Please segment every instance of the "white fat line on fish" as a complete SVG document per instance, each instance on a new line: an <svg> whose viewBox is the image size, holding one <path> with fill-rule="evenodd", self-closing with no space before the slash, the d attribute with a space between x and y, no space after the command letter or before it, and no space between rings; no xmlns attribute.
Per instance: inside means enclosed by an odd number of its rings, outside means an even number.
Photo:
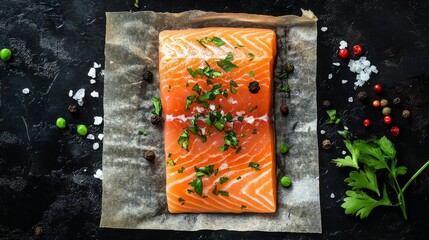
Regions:
<svg viewBox="0 0 429 240"><path fill-rule="evenodd" d="M176 116L171 114L167 114L166 117L166 121L170 121L179 120L183 122L186 122L190 120L194 119L194 117L186 117L184 114ZM267 122L268 120L268 116L266 113L265 115L258 117L248 116L244 116L243 122L244 121L250 124L254 123L257 120L259 120ZM234 121L238 121L238 117L234 117L233 119ZM202 117L198 119L200 119L204 121L207 118ZM238 111L237 115L241 116Z"/></svg>

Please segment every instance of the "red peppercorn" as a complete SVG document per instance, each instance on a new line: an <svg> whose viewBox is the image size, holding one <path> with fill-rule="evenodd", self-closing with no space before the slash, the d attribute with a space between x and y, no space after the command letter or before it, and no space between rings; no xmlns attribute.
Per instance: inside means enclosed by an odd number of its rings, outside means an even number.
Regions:
<svg viewBox="0 0 429 240"><path fill-rule="evenodd" d="M384 123L388 125L391 124L392 121L391 116L388 115L384 117Z"/></svg>
<svg viewBox="0 0 429 240"><path fill-rule="evenodd" d="M372 104L374 105L372 106L376 108L380 107L380 101L376 100L374 100Z"/></svg>
<svg viewBox="0 0 429 240"><path fill-rule="evenodd" d="M370 120L368 119L364 119L363 124L365 127L369 127L370 125Z"/></svg>
<svg viewBox="0 0 429 240"><path fill-rule="evenodd" d="M382 91L382 86L379 84L375 84L373 88L374 90L374 92L379 93L383 92Z"/></svg>
<svg viewBox="0 0 429 240"><path fill-rule="evenodd" d="M345 59L347 58L349 54L347 49L343 48L339 50L338 54L341 58Z"/></svg>
<svg viewBox="0 0 429 240"><path fill-rule="evenodd" d="M392 134L392 135L397 136L399 135L400 131L400 130L397 126L393 126L390 130Z"/></svg>
<svg viewBox="0 0 429 240"><path fill-rule="evenodd" d="M353 47L353 51L354 55L361 55L363 51L361 46L359 45L354 45Z"/></svg>

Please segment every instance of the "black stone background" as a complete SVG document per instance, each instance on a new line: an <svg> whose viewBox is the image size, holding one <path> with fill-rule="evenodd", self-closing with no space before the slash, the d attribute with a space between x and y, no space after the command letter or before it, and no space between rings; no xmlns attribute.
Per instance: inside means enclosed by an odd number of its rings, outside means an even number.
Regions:
<svg viewBox="0 0 429 240"><path fill-rule="evenodd" d="M2 0L0 11L0 47L10 47L15 55L9 63L0 63L0 239L273 239L429 239L429 171L425 171L409 188L406 193L409 220L404 222L399 208L379 208L373 211L368 219L362 220L345 214L340 206L344 197L346 170L336 168L329 160L340 156L344 147L337 132L345 125L360 137L387 135L395 144L400 162L409 167L409 174L401 179L402 185L429 157L429 21L427 16L429 5L426 0L412 1L364 0L360 1L335 0L323 1L273 1L223 1L140 1L140 9L133 7L133 1L95 1L85 0L73 1L51 0L42 1ZM318 64L317 73L319 130L325 129L326 135L319 134L319 143L325 138L333 140L333 148L327 151L320 148L320 190L323 230L323 234L307 234L211 231L185 232L99 229L101 205L101 181L92 176L101 166L102 143L100 150L92 151L92 142L75 134L75 128L78 123L87 124L91 133L102 133L102 126L93 126L93 116L102 115L103 77L98 73L96 85L90 85L87 73L94 61L104 63L105 11L133 11L146 10L176 12L194 9L222 12L241 12L276 15L300 14L300 8L310 9L319 17ZM350 46L357 43L363 44L365 55L379 70L362 89L369 93L370 100L383 97L391 100L398 96L403 102L392 107L394 123L401 128L401 135L395 138L383 123L380 111L356 101L349 103L347 98L356 94L352 86L355 77L345 66L333 67L332 62L347 63L336 56L340 40L346 40ZM80 115L73 117L67 111L67 106L75 101L68 97L68 89L76 90L82 87L86 89L85 105L80 108ZM328 118L320 102L329 98L343 121L339 126L322 124ZM55 127L55 119L61 115L69 121L68 129L60 130ZM371 86L377 82L383 84L384 90L381 96L374 94ZM406 121L399 116L405 107L411 110L412 118ZM361 124L364 117L372 118L372 127L366 130ZM33 236L36 225L42 227L44 233L39 237ZM89 93L94 90L100 92L100 98L90 98ZM21 91L25 87L30 88L30 95L24 95ZM327 32L319 31L322 26L329 27ZM333 79L327 80L328 73L334 73ZM349 83L342 85L341 79L348 79Z"/></svg>

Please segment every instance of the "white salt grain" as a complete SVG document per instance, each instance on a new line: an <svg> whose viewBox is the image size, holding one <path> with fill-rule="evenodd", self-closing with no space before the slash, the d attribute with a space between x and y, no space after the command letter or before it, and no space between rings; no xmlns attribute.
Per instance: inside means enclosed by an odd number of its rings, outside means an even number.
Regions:
<svg viewBox="0 0 429 240"><path fill-rule="evenodd" d="M77 102L79 106L83 106L84 103L83 100L77 100Z"/></svg>
<svg viewBox="0 0 429 240"><path fill-rule="evenodd" d="M344 150L342 152L343 155L346 155L347 152Z"/></svg>
<svg viewBox="0 0 429 240"><path fill-rule="evenodd" d="M102 123L103 119L103 118L99 116L95 116L94 119L94 125L100 125Z"/></svg>
<svg viewBox="0 0 429 240"><path fill-rule="evenodd" d="M96 62L94 62L93 67L96 68L101 68L101 64L99 64Z"/></svg>
<svg viewBox="0 0 429 240"><path fill-rule="evenodd" d="M69 94L68 92L69 97L72 97L73 95L73 90L69 90Z"/></svg>
<svg viewBox="0 0 429 240"><path fill-rule="evenodd" d="M29 88L24 88L22 91L23 94L29 94L30 91Z"/></svg>
<svg viewBox="0 0 429 240"><path fill-rule="evenodd" d="M335 194L333 193L331 193L330 196L330 198L333 198L331 199L335 198Z"/></svg>
<svg viewBox="0 0 429 240"><path fill-rule="evenodd" d="M346 84L348 81L349 80L342 80L342 84Z"/></svg>
<svg viewBox="0 0 429 240"><path fill-rule="evenodd" d="M340 66L340 63L338 62L334 62L333 65L336 66Z"/></svg>
<svg viewBox="0 0 429 240"><path fill-rule="evenodd" d="M95 150L99 149L99 143L97 142L96 141L93 145L93 150Z"/></svg>
<svg viewBox="0 0 429 240"><path fill-rule="evenodd" d="M105 71L103 70L101 70L100 75L103 76L105 75Z"/></svg>
<svg viewBox="0 0 429 240"><path fill-rule="evenodd" d="M73 97L73 99L77 100L79 106L83 106L83 99L85 95L85 89L82 88L78 90Z"/></svg>
<svg viewBox="0 0 429 240"><path fill-rule="evenodd" d="M328 73L328 79L332 79L333 76L331 72L329 75Z"/></svg>
<svg viewBox="0 0 429 240"><path fill-rule="evenodd" d="M348 45L346 41L342 40L341 42L340 40L340 44L339 49L347 48Z"/></svg>
<svg viewBox="0 0 429 240"><path fill-rule="evenodd" d="M96 76L96 69L93 67L91 67L88 73L88 76L92 78L95 78Z"/></svg>
<svg viewBox="0 0 429 240"><path fill-rule="evenodd" d="M104 134L98 134L98 138L100 141L103 140L104 136Z"/></svg>
<svg viewBox="0 0 429 240"><path fill-rule="evenodd" d="M325 130L321 130L320 132L323 136L325 134Z"/></svg>
<svg viewBox="0 0 429 240"><path fill-rule="evenodd" d="M95 84L96 82L96 80L95 79L91 79L90 82L90 84Z"/></svg>
<svg viewBox="0 0 429 240"><path fill-rule="evenodd" d="M93 176L95 177L93 178L99 178L97 179L103 180L103 173L101 169L97 169L99 170L96 170L96 172Z"/></svg>
<svg viewBox="0 0 429 240"><path fill-rule="evenodd" d="M91 96L95 98L98 98L99 97L99 93L95 91L94 91L90 93Z"/></svg>
<svg viewBox="0 0 429 240"><path fill-rule="evenodd" d="M94 140L95 140L95 136L92 134L88 134L87 137L87 139Z"/></svg>
<svg viewBox="0 0 429 240"><path fill-rule="evenodd" d="M321 27L321 31L324 32L325 32L329 29L326 27Z"/></svg>
<svg viewBox="0 0 429 240"><path fill-rule="evenodd" d="M349 97L348 100L348 102L353 102L353 97Z"/></svg>
<svg viewBox="0 0 429 240"><path fill-rule="evenodd" d="M346 126L342 127L345 129L343 130L348 130L348 127Z"/></svg>

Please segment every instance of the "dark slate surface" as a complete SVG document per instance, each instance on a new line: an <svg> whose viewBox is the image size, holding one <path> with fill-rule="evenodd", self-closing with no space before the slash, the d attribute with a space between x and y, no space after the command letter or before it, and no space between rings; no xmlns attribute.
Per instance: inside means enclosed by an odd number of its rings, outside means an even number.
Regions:
<svg viewBox="0 0 429 240"><path fill-rule="evenodd" d="M429 235L429 194L429 171L425 171L409 188L406 193L409 221L404 221L398 208L380 208L373 211L368 219L362 221L344 213L340 205L344 196L346 171L336 168L329 160L340 156L344 147L336 131L345 125L360 137L387 135L395 144L400 161L409 168L409 176L429 159L429 21L427 17L429 4L426 0L414 1L273 1L181 1L177 4L170 1L140 1L141 10L178 12L193 9L223 12L242 12L277 15L300 14L300 8L311 9L319 18L319 28L326 25L328 32L319 31L318 46L318 102L329 98L341 116L343 125L338 126L324 125L326 115L322 107L318 107L319 127L327 132L319 137L319 141L329 137L335 144L329 152L320 148L320 181L323 234L304 234L214 231L182 232L99 229L101 198L101 182L92 176L97 168L101 168L101 149L93 152L91 142L75 135L74 130L78 122L87 124L91 132L102 132L102 126L93 126L93 116L102 115L103 78L97 75L98 84L90 85L87 73L93 62L104 62L105 11L138 11L130 1L63 1L57 0L37 1L3 0L0 12L0 47L10 47L15 55L9 63L0 63L0 239L140 239L150 236L157 239L342 239L350 238L383 239L426 239ZM390 100L400 96L401 104L392 106L394 122L401 130L400 136L394 138L382 121L382 116L379 111L355 101L349 104L347 98L356 94L352 87L353 76L345 66L338 68L331 65L333 61L345 62L337 59L336 54L340 40L346 40L351 45L361 42L368 58L381 71L362 89L367 90L371 99L384 97ZM67 105L76 102L67 96L69 89L77 90L82 87L87 88L87 96L78 116L71 117L67 111ZM69 121L68 129L60 132L53 124L58 116L65 116ZM380 82L385 89L381 97L371 92L371 85ZM403 108L411 109L412 118L406 121L400 117ZM361 124L363 117L370 117L374 125L366 130ZM100 91L100 98L94 99L88 96L91 90ZM34 231L37 225L43 229L42 236L35 236ZM29 95L22 94L21 90L27 87L31 90ZM334 79L327 80L328 73L334 73ZM350 83L343 85L341 79L348 79Z"/></svg>

